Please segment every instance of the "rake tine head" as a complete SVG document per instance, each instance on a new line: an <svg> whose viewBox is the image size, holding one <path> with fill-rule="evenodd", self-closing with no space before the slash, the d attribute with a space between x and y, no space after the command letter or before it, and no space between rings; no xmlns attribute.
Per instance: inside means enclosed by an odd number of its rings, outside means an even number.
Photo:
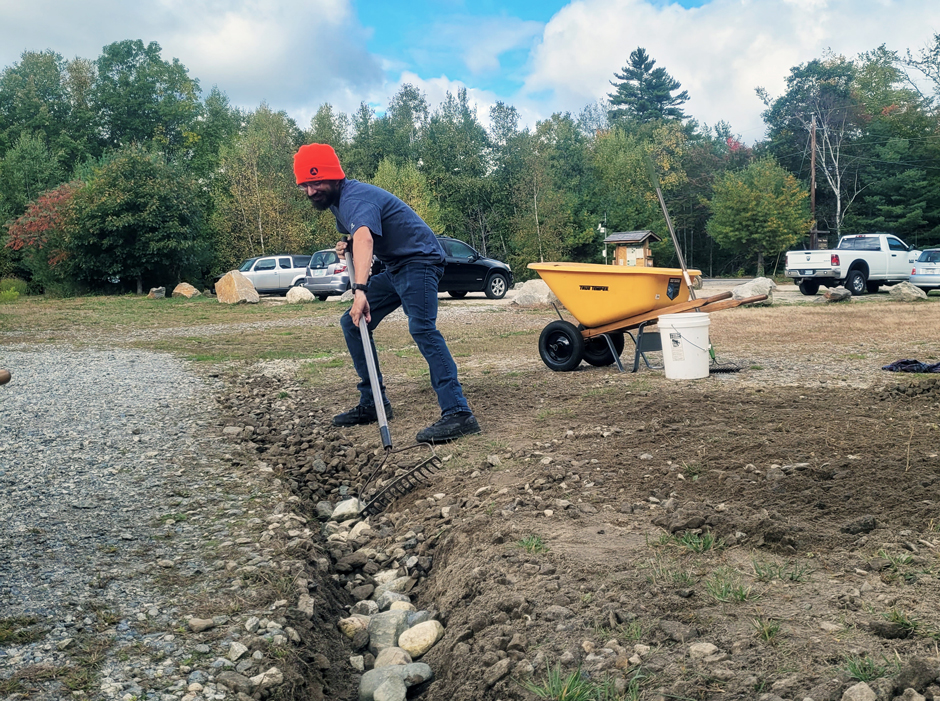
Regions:
<svg viewBox="0 0 940 701"><path fill-rule="evenodd" d="M389 506L394 499L403 497L430 479L431 476L443 467L443 464L430 444L418 444L390 452L395 453L402 453L421 448L428 448L432 455L408 469L382 488L368 503L363 511L366 516L376 515ZM364 494L367 483L363 487L360 494ZM378 473L377 469L369 481Z"/></svg>

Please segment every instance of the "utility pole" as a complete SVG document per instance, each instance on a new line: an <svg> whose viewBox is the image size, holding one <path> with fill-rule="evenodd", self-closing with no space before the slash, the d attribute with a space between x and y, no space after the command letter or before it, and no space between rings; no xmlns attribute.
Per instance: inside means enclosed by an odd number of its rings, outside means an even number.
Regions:
<svg viewBox="0 0 940 701"><path fill-rule="evenodd" d="M815 251L818 247L818 231L815 212L816 182L816 171L815 167L816 155L816 123L815 114L813 114L811 125L811 185L810 194L811 216L810 248Z"/></svg>

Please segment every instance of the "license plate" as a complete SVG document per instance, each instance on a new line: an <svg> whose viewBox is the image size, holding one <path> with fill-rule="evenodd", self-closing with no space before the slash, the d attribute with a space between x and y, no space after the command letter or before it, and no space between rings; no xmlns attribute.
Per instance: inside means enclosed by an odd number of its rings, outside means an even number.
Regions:
<svg viewBox="0 0 940 701"><path fill-rule="evenodd" d="M324 269L323 269L312 270L313 276L325 276L328 270Z"/></svg>
<svg viewBox="0 0 940 701"><path fill-rule="evenodd" d="M802 270L800 271L802 275L812 275L816 272L813 270Z"/></svg>

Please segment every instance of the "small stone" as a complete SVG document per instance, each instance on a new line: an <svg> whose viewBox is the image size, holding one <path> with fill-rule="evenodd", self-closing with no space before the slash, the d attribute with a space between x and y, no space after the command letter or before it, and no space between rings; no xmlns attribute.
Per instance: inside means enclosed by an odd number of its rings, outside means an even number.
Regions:
<svg viewBox="0 0 940 701"><path fill-rule="evenodd" d="M864 682L860 682L846 690L842 696L842 701L876 701L877 697L875 693L868 684Z"/></svg>
<svg viewBox="0 0 940 701"><path fill-rule="evenodd" d="M432 620L415 626L404 631L399 637L398 646L407 652L414 659L421 658L444 634L444 628L438 621Z"/></svg>
<svg viewBox="0 0 940 701"><path fill-rule="evenodd" d="M190 618L187 623L188 626L193 632L198 633L214 628L216 624L212 619L208 619Z"/></svg>
<svg viewBox="0 0 940 701"><path fill-rule="evenodd" d="M512 658L507 657L501 660L487 669L483 675L483 680L487 688L491 687L508 675L513 662Z"/></svg>
<svg viewBox="0 0 940 701"><path fill-rule="evenodd" d="M251 686L257 690L262 691L282 684L284 680L283 673L277 667L273 667L260 674L250 678Z"/></svg>
<svg viewBox="0 0 940 701"><path fill-rule="evenodd" d="M363 616L356 615L341 619L338 623L338 627L344 635L350 639L354 638L357 632L367 630L370 624L370 619Z"/></svg>
<svg viewBox="0 0 940 701"><path fill-rule="evenodd" d="M710 643L701 642L692 644L689 648L689 654L692 659L702 659L715 654L718 650L717 646Z"/></svg>
<svg viewBox="0 0 940 701"><path fill-rule="evenodd" d="M330 516L330 520L340 522L353 518L357 518L364 507L360 501L354 497L338 503Z"/></svg>
<svg viewBox="0 0 940 701"><path fill-rule="evenodd" d="M396 665L404 665L412 663L413 660L407 651L399 647L390 647L382 650L375 658L374 668L378 668Z"/></svg>
<svg viewBox="0 0 940 701"><path fill-rule="evenodd" d="M233 641L230 645L227 657L233 662L236 662L248 653L248 648L243 644L237 641Z"/></svg>

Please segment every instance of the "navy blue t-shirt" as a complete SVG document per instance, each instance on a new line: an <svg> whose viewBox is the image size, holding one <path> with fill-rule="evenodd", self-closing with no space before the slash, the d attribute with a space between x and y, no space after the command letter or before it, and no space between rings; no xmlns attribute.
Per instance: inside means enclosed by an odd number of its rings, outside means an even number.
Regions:
<svg viewBox="0 0 940 701"><path fill-rule="evenodd" d="M329 208L336 218L337 229L341 234L350 235L363 226L368 227L373 236L373 251L375 256L393 270L414 259L443 263L444 252L435 234L410 206L394 195L381 188L352 179L347 179L343 182L338 205Z"/></svg>

